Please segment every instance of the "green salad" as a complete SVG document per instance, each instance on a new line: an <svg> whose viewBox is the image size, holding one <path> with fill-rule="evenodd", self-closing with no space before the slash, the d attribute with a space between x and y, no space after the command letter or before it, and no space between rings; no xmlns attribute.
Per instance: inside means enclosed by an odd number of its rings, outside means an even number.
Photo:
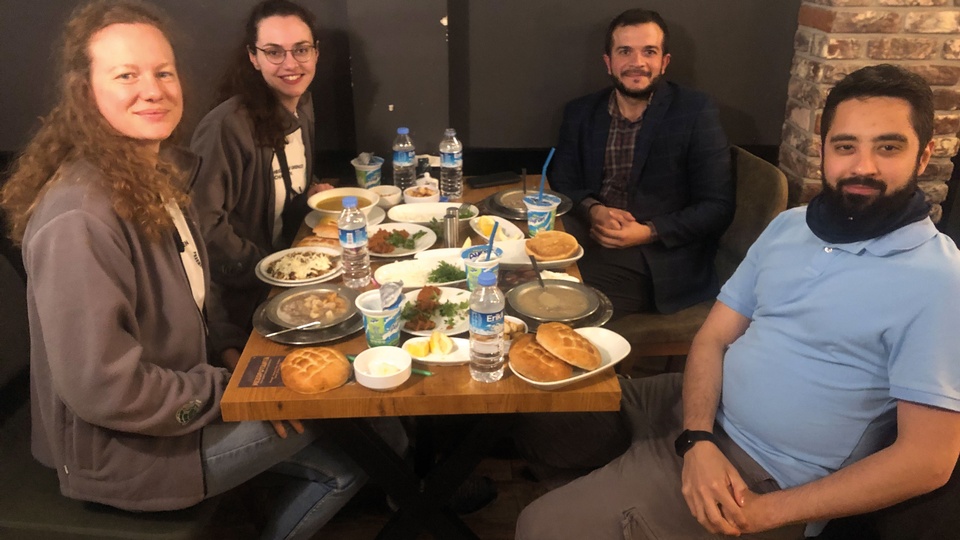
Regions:
<svg viewBox="0 0 960 540"><path fill-rule="evenodd" d="M440 261L438 266L428 274L427 283L447 283L466 279L466 274L465 270L459 268L445 261Z"/></svg>

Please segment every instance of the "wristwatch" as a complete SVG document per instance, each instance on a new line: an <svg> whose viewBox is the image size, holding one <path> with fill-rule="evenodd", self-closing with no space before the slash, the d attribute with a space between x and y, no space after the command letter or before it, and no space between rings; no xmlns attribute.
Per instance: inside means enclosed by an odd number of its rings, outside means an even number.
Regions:
<svg viewBox="0 0 960 540"><path fill-rule="evenodd" d="M708 441L717 446L717 441L713 433L707 431L689 430L685 430L679 435L674 444L676 454L681 457L696 443L702 441Z"/></svg>

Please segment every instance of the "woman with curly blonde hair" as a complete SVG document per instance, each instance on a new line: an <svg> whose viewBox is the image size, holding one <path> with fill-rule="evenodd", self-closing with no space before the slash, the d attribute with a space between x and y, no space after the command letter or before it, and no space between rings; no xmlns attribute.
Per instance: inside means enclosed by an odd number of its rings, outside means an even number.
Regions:
<svg viewBox="0 0 960 540"><path fill-rule="evenodd" d="M263 538L309 538L359 489L366 477L338 447L317 437L316 426L293 421L294 434L277 422L222 423L219 404L230 372L207 361L209 351L219 351L216 341L223 318L210 288L207 254L185 194L197 174L199 158L166 142L182 117L182 92L164 18L151 7L134 0L100 0L78 7L67 22L61 49L60 99L20 158L0 197L0 204L9 214L12 238L21 245L28 278L27 297L31 347L32 450L37 460L56 470L64 496L139 511L182 509L232 488L269 469L287 479L275 500L278 508L263 526Z"/></svg>

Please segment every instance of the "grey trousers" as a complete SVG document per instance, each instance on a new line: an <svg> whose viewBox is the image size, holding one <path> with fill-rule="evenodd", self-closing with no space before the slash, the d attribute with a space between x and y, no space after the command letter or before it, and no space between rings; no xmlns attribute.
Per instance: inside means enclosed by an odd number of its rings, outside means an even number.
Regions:
<svg viewBox="0 0 960 540"><path fill-rule="evenodd" d="M681 374L669 374L642 379L620 380L623 393L620 412L583 415L542 415L525 419L516 436L517 446L535 462L541 461L552 467L590 467L592 462L619 450L623 453L600 468L542 496L524 509L518 520L516 534L517 540L606 539L713 539L726 537L708 532L692 516L680 491L682 460L674 453L673 442L682 430ZM765 493L779 489L778 483L717 427L716 432L723 452L738 470L752 492ZM796 540L804 538L804 525L795 525L740 538L779 540ZM623 431L628 431L631 440L625 452ZM575 427L579 419L583 428Z"/></svg>

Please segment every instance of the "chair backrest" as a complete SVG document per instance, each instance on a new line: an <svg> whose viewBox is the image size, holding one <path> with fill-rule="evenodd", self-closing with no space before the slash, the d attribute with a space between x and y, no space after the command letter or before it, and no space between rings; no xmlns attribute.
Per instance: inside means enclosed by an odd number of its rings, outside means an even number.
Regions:
<svg viewBox="0 0 960 540"><path fill-rule="evenodd" d="M4 255L0 255L0 387L26 369L29 363L29 337L26 301L26 287L21 277L12 264Z"/></svg>
<svg viewBox="0 0 960 540"><path fill-rule="evenodd" d="M721 284L728 279L745 256L749 248L772 220L787 207L787 192L788 188L786 176L774 165L736 146L731 146L731 159L736 186L736 209L732 223L720 240L716 261L716 265Z"/></svg>

